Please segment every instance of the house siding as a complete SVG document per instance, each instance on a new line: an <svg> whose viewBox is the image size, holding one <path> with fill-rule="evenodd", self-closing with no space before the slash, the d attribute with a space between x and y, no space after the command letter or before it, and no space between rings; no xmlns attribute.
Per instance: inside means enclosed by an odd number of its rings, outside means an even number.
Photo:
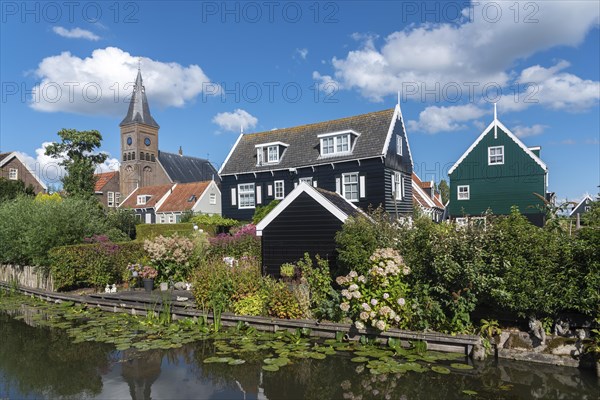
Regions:
<svg viewBox="0 0 600 400"><path fill-rule="evenodd" d="M262 231L262 260L264 273L277 277L280 277L280 266L285 263L298 261L307 252L314 257L317 253L323 258L328 260L331 268L335 269L337 257L335 249L335 234L342 228L342 222L333 215L306 193L302 193Z"/></svg>
<svg viewBox="0 0 600 400"><path fill-rule="evenodd" d="M288 170L256 173L256 177L252 174L240 174L236 177L232 175L222 176L222 210L224 217L247 221L252 219L255 209L239 209L237 198L235 207L231 201L231 189L235 188L237 197L237 184L255 183L255 194L257 186L261 186L262 203L256 205L265 205L274 200L274 187L270 197L268 193L268 185L274 185L274 181L284 180L284 191L286 196L292 191L301 178L307 178L312 177L313 181L317 181L318 187L332 192L336 192L336 177L341 179L342 174L356 172L365 179L365 196L352 204L365 210L370 206L376 207L384 203L385 199L384 185L385 181L384 167L381 158L374 158L359 161L349 161L338 163L315 166L313 171L312 167L297 168L297 173L293 173Z"/></svg>
<svg viewBox="0 0 600 400"><path fill-rule="evenodd" d="M17 169L17 179L23 182L26 188L30 186L32 187L35 194L41 193L45 192L45 190L39 182L19 159L15 156L9 161L0 168L0 176L8 180L9 178L10 169Z"/></svg>
<svg viewBox="0 0 600 400"><path fill-rule="evenodd" d="M217 184L211 184L206 189L203 196L198 203L194 209L193 208L194 213L213 214L221 215L222 210L222 206L221 195L216 185ZM210 204L210 195L215 193L216 197L216 204Z"/></svg>
<svg viewBox="0 0 600 400"><path fill-rule="evenodd" d="M517 206L519 210L537 224L544 221L538 208L543 207L543 202L534 193L544 196L546 192L546 173L541 166L537 163L503 131L499 127L497 139L494 138L494 128L492 127L485 136L471 152L450 175L450 202L448 210L450 217L454 218L466 215L481 215L489 209L494 214L502 215L509 214L512 206ZM492 146L504 146L504 165L488 165L488 148ZM470 200L458 200L456 187L469 184Z"/></svg>

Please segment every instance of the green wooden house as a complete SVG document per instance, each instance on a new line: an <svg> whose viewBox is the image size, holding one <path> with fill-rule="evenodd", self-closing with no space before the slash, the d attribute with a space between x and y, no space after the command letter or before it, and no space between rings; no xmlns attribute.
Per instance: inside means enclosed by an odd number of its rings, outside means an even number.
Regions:
<svg viewBox="0 0 600 400"><path fill-rule="evenodd" d="M450 189L450 200L447 211L450 218L461 224L480 218L488 211L496 215L505 215L510 213L512 206L516 206L535 225L542 226L544 222L544 214L541 210L545 202L538 196L547 197L548 168L540 158L540 147L528 147L495 117L494 120L481 134L449 171Z"/></svg>

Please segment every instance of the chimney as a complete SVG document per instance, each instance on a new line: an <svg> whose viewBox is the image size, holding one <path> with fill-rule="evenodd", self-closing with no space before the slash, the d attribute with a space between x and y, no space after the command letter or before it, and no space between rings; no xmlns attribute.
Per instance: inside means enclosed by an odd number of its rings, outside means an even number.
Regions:
<svg viewBox="0 0 600 400"><path fill-rule="evenodd" d="M180 146L179 149L178 153L181 157L183 155L182 146Z"/></svg>

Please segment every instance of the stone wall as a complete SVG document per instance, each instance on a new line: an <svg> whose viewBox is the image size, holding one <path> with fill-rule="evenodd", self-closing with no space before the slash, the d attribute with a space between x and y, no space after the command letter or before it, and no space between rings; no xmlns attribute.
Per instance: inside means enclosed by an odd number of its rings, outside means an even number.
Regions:
<svg viewBox="0 0 600 400"><path fill-rule="evenodd" d="M43 272L39 271L37 267L30 266L8 265L0 265L0 281L9 284L15 281L21 286L49 291L54 291L54 284L51 276L45 276Z"/></svg>

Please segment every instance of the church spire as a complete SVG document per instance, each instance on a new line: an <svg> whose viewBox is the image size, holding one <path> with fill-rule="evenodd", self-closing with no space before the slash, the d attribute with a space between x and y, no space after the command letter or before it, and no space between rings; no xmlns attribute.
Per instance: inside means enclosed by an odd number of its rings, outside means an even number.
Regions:
<svg viewBox="0 0 600 400"><path fill-rule="evenodd" d="M131 98L127 115L125 117L119 125L122 126L134 123L139 123L159 128L159 126L151 115L143 83L140 65L138 63L138 71L134 86L133 92Z"/></svg>

